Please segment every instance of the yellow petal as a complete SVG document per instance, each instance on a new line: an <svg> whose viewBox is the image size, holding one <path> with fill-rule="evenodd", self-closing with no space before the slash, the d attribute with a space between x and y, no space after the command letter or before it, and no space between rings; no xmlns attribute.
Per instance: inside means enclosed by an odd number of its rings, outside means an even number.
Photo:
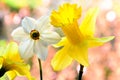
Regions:
<svg viewBox="0 0 120 80"><path fill-rule="evenodd" d="M98 11L98 8L91 8L87 13L85 17L80 26L80 29L82 33L84 36L84 37L93 36L95 32L95 27L96 19Z"/></svg>
<svg viewBox="0 0 120 80"><path fill-rule="evenodd" d="M109 41L115 38L113 37L115 36L111 36L109 37L97 38L92 38L88 40L88 47L91 47L100 46Z"/></svg>
<svg viewBox="0 0 120 80"><path fill-rule="evenodd" d="M4 57L7 59L9 59L13 61L15 61L18 62L16 61L21 62L22 61L19 54L18 50L18 46L17 43L13 42L10 42L7 47L5 51Z"/></svg>
<svg viewBox="0 0 120 80"><path fill-rule="evenodd" d="M66 51L66 48L63 48L57 52L52 60L51 64L53 68L55 71L59 71L65 68L69 65L71 64L72 60L72 59L68 54L67 56L68 51L67 53L68 48ZM67 47L67 46L66 45L66 47Z"/></svg>
<svg viewBox="0 0 120 80"><path fill-rule="evenodd" d="M76 46L70 46L68 50L67 51L68 55L70 55L73 59L77 61L81 64L85 66L88 66L89 65L88 58L88 46L87 48L86 43L81 44Z"/></svg>

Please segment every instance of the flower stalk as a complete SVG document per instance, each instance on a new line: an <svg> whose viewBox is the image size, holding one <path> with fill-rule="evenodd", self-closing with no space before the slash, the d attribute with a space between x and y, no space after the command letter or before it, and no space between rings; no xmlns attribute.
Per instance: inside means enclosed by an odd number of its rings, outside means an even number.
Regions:
<svg viewBox="0 0 120 80"><path fill-rule="evenodd" d="M80 68L79 73L78 80L82 80L82 78L83 70L84 66L80 64Z"/></svg>
<svg viewBox="0 0 120 80"><path fill-rule="evenodd" d="M43 80L42 73L42 68L41 61L38 57L39 66L40 72L40 80Z"/></svg>

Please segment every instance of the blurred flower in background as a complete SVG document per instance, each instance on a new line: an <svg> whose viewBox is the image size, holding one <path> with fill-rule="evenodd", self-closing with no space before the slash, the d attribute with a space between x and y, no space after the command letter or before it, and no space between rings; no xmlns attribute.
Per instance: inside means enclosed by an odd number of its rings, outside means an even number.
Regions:
<svg viewBox="0 0 120 80"><path fill-rule="evenodd" d="M110 42L100 47L89 49L89 56L90 66L84 69L83 80L119 80L120 78L120 62L119 64L120 58L120 1L118 0L20 0L20 3L16 0L0 0L0 39L2 40L11 41L12 39L10 35L13 30L19 26L21 21L25 16L29 16L34 18L37 19L41 17L43 15L50 14L52 9L57 9L59 5L60 5L65 2L75 3L82 6L82 11L83 11L81 19L79 21L81 22L89 8L96 7L96 6L100 8L96 23L96 29L95 36L99 37L108 36L116 36L116 38ZM57 50L50 46L49 45L48 53L49 51L48 56L46 60L42 62L44 80L76 80L77 78L77 70L78 64L77 62L73 62L72 64L62 71L56 72L51 68L50 62L54 55ZM39 80L39 66L35 55L31 60L32 60L31 74L38 80ZM24 80L23 78L19 77L18 77L14 80ZM19 3L20 5L23 2L22 7L18 7ZM15 7L13 10L12 8L14 3ZM10 6L12 3L12 7ZM59 29L58 32L60 32ZM94 79L93 77L94 74ZM23 5L24 3L24 7Z"/></svg>
<svg viewBox="0 0 120 80"><path fill-rule="evenodd" d="M16 43L15 42L11 42L5 47L3 46L4 42L2 41L0 41L1 45L0 43L0 79L3 80L11 80L15 79L16 76L26 76L29 80L33 80L32 76L31 75L29 69L30 71L30 66L24 63L22 59L21 60L20 55L18 51L18 47Z"/></svg>

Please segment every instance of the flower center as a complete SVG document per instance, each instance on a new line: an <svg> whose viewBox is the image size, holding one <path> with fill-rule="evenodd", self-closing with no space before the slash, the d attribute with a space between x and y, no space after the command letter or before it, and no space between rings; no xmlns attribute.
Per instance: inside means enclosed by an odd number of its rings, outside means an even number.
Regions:
<svg viewBox="0 0 120 80"><path fill-rule="evenodd" d="M0 77L2 77L5 73L6 72L8 71L3 67L0 69Z"/></svg>
<svg viewBox="0 0 120 80"><path fill-rule="evenodd" d="M32 30L30 33L31 38L34 40L38 40L40 35L40 33L36 30Z"/></svg>

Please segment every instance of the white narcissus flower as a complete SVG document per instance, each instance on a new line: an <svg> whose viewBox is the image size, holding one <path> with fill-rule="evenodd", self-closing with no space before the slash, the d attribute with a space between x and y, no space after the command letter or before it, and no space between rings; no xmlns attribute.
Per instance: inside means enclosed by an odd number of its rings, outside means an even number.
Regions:
<svg viewBox="0 0 120 80"><path fill-rule="evenodd" d="M21 43L19 45L19 50L22 58L26 60L27 60L33 56L35 52L37 54L38 58L42 59L40 60L45 60L47 56L48 52L47 46L50 44L52 44L56 43L61 39L59 35L55 32L54 33L51 29L51 26L49 21L49 17L47 16L42 16L40 19L36 20L32 18L28 17L25 17L22 21L22 26L19 27L14 30L11 35L12 35L13 39Z"/></svg>

